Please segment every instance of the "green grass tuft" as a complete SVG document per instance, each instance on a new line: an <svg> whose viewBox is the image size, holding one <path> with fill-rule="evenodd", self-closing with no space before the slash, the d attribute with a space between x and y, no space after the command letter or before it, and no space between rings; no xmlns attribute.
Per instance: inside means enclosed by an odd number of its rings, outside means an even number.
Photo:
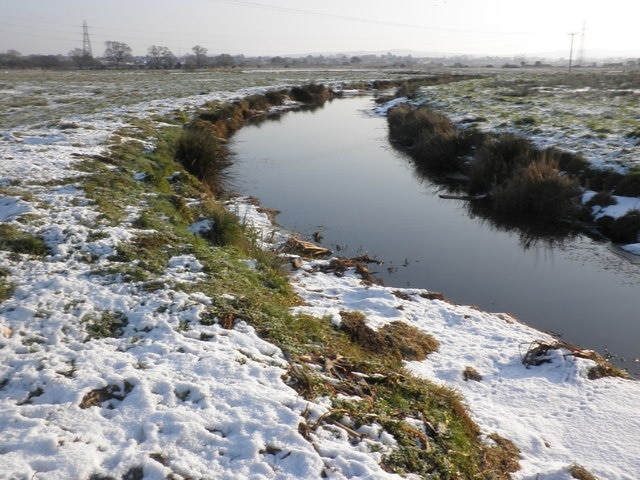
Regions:
<svg viewBox="0 0 640 480"><path fill-rule="evenodd" d="M121 336L128 322L126 315L121 312L101 312L100 316L88 315L82 318L82 322L86 324L86 331L88 335L87 340L94 340L108 338L115 338Z"/></svg>
<svg viewBox="0 0 640 480"><path fill-rule="evenodd" d="M44 241L40 238L20 230L11 224L4 223L0 225L0 250L8 251L18 255L21 254L39 256L47 255L48 249Z"/></svg>
<svg viewBox="0 0 640 480"><path fill-rule="evenodd" d="M222 193L222 175L225 168L229 166L227 151L216 134L211 123L203 121L196 121L187 126L178 141L176 149L175 157L188 171L206 184L217 194Z"/></svg>
<svg viewBox="0 0 640 480"><path fill-rule="evenodd" d="M0 267L0 302L3 302L8 299L12 296L15 289L15 286L7 280L9 273L6 269Z"/></svg>

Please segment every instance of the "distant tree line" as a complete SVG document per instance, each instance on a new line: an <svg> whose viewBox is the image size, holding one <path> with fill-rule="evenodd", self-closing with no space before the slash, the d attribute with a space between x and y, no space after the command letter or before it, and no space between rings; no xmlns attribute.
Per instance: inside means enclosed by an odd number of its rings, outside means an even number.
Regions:
<svg viewBox="0 0 640 480"><path fill-rule="evenodd" d="M286 68L291 67L381 67L404 68L419 66L436 67L452 67L457 68L499 66L511 68L563 66L565 60L548 61L544 59L528 59L522 56L510 58L492 56L478 57L467 55L415 58L410 55L382 54L367 54L347 56L343 54L329 55L309 55L302 57L264 56L246 57L242 55L232 55L224 53L212 56L208 54L207 48L197 45L192 48L189 54L178 57L166 46L154 45L148 47L146 56L133 56L131 47L127 43L116 41L107 41L102 56L94 57L78 47L65 55L30 55L24 56L16 50L8 50L0 55L0 69L27 69L31 68L52 69L158 69L185 69L190 70L207 68L262 67ZM616 59L615 63L604 61L602 66L640 67L640 59ZM587 66L596 66L594 61Z"/></svg>
<svg viewBox="0 0 640 480"><path fill-rule="evenodd" d="M79 48L73 49L66 55L32 55L24 56L15 50L9 50L5 53L0 53L0 68L40 68L63 69L75 68L86 69L122 69L126 68L169 69L188 69L248 67L276 67L281 68L301 66L351 67L362 66L388 66L402 68L417 65L417 60L409 56L399 56L390 54L353 56L339 55L323 55L300 57L266 56L247 57L243 55L232 55L225 53L209 56L207 48L199 45L194 46L189 54L178 57L167 46L153 45L149 47L145 56L133 56L131 47L124 42L107 41L102 56L93 57Z"/></svg>

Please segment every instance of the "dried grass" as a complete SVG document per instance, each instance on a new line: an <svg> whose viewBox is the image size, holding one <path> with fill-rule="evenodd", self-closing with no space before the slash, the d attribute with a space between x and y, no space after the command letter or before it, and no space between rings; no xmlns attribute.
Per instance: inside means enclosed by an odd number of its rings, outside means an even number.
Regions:
<svg viewBox="0 0 640 480"><path fill-rule="evenodd" d="M423 360L431 353L438 350L439 344L435 338L404 322L396 321L385 325L377 331L366 325L364 315L359 312L342 312L341 314L341 323L340 328L348 334L352 340L366 349L375 353L397 357L406 360Z"/></svg>
<svg viewBox="0 0 640 480"><path fill-rule="evenodd" d="M569 351L564 356L573 356L594 361L596 365L588 369L588 378L594 380L605 377L610 377L629 378L629 375L624 371L612 365L603 357L596 352L591 350L585 350L565 342L559 341L551 343L544 341L533 341L528 346L527 350L521 357L522 363L528 368L532 366L538 366L552 361L550 351L563 349Z"/></svg>

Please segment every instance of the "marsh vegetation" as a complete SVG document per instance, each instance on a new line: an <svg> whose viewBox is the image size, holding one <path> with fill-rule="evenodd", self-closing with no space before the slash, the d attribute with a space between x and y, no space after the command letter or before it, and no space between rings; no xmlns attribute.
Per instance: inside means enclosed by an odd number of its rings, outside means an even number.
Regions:
<svg viewBox="0 0 640 480"><path fill-rule="evenodd" d="M485 437L471 418L461 396L453 390L409 374L404 361L425 359L440 348L437 338L404 322L394 322L377 330L366 326L367 315L355 310L342 310L340 326L328 319L293 313L290 308L299 304L278 255L264 250L255 230L225 208L223 180L229 164L228 138L250 119L293 97L315 104L329 99L332 91L313 82L309 87L281 88L230 100L210 99L192 109L137 118L127 117L120 129L104 139L104 152L79 155L70 178L52 178L50 187L69 182L84 195L73 204L96 209L96 216L83 218L82 231L92 243L85 251L70 249L74 268L85 268L77 277L95 280L91 288L118 285L117 295L110 292L101 304L81 306L90 297L63 297L64 309L44 302L22 327L30 333L33 324L61 325L59 335L66 340L82 339L73 348L112 346L111 356L126 355L126 373L110 372L113 379L89 389L86 381L76 397L80 409L108 408L114 426L119 419L118 403L148 388L140 380L152 359L135 358L135 349L158 348L167 334L172 335L166 351L185 359L216 335L216 342L253 329L283 352L287 362L275 363L274 353L234 351L231 363L261 371L271 366L286 369L284 380L304 398L328 406L325 415L300 417L298 432L310 442L317 441L316 433L327 426L347 436L350 443L371 451L381 449L381 464L385 471L437 478L506 478L518 468L518 447L491 431ZM1 232L2 247L16 272L21 260L42 261L50 252L50 245L37 234L25 233L38 219L23 217L27 229L13 223ZM19 333L19 366L33 356L34 372L50 368L37 348L48 340ZM47 399L55 376L47 370L42 385L29 385L18 406ZM535 178L551 174L563 158L535 156L534 162L520 164ZM167 451L140 454L162 465L168 476L181 475L180 460ZM183 403L193 401L195 411L207 407L196 398L195 385L170 388L166 395ZM464 151L473 141L455 136L457 126L451 123L442 128L446 138L442 150ZM92 368L65 356L64 369L56 372L70 383ZM0 298L7 300L13 295L12 271L0 271ZM87 122L56 119L59 131L92 129ZM55 143L58 137L18 135L14 142ZM0 381L0 389L23 392L12 372ZM110 237L116 227L120 236L111 251L96 243ZM126 475L143 476L143 466L127 466ZM48 107L41 102L33 107L43 108L41 122L51 122ZM278 453L277 445L263 444L260 455ZM393 438L392 448L378 441L382 431ZM470 368L461 373L473 381L481 378ZM180 277L166 273L184 266ZM24 111L23 120L32 120L36 114ZM420 91L403 85L417 97ZM500 165L491 167L500 176ZM194 222L203 227L193 232ZM20 113L20 104L10 107ZM218 352L217 344L208 352ZM48 344L50 354L56 345Z"/></svg>
<svg viewBox="0 0 640 480"><path fill-rule="evenodd" d="M459 94L466 93L458 102L473 106L482 116L467 114L459 119L458 106L452 111L432 97L442 95L441 91L431 88L413 94L419 105L402 104L391 109L388 115L390 138L393 144L410 155L419 170L432 179L485 205L484 211L503 217L542 219L546 221L572 223L581 228L585 222L596 224L601 232L615 242L636 243L640 231L636 211L630 211L620 218L605 216L592 216L595 207L604 207L616 201L612 195L636 197L640 194L638 175L631 152L638 151L632 127L638 112L631 107L638 91L633 88L639 81L636 73L610 77L606 75L565 77L521 78L487 84L485 79L462 83ZM559 107L550 112L548 95L550 91L571 109L574 104L566 98L566 93L575 91L577 82L581 85L577 95L585 97L598 108L604 95L620 105L603 116L608 128L595 126L598 120L590 114L577 125L577 117L561 127L549 118ZM576 150L575 137L565 144L564 139L578 128L598 132L602 145L588 133L581 135L585 147L609 149L616 138L622 144L612 162L604 164L587 150ZM588 206L583 205L582 192L593 189L596 193ZM482 86L484 95L491 88L490 100L480 101L477 89ZM448 83L446 87L453 96L456 83ZM514 107L528 111L525 117L514 111ZM555 134L557 143L550 144L549 137ZM569 133L558 134L560 127ZM581 107L586 110L590 105L586 102ZM501 116L500 124L496 124L497 116ZM401 88L398 95L407 95ZM456 173L455 181L449 180Z"/></svg>

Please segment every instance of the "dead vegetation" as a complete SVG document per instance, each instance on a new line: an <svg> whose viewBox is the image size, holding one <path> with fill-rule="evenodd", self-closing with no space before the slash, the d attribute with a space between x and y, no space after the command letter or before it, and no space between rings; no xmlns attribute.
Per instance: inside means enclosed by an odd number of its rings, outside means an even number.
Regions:
<svg viewBox="0 0 640 480"><path fill-rule="evenodd" d="M462 373L462 374L464 381L468 381L470 380L479 382L482 381L483 377L482 376L475 368L470 366L466 366Z"/></svg>
<svg viewBox="0 0 640 480"><path fill-rule="evenodd" d="M568 353L563 353L563 357L573 356L594 361L596 365L588 369L588 378L593 380L605 377L610 377L629 378L627 372L616 367L611 364L603 357L595 351L582 349L561 341L552 342L540 341L535 341L528 344L527 350L521 357L522 362L527 368L553 362L553 358L552 351L557 351L564 350Z"/></svg>
<svg viewBox="0 0 640 480"><path fill-rule="evenodd" d="M577 464L574 464L569 467L569 474L574 478L578 480L598 480L598 478L593 475L589 472L583 467Z"/></svg>
<svg viewBox="0 0 640 480"><path fill-rule="evenodd" d="M360 312L344 312L340 312L341 320L340 328L348 334L351 339L365 349L375 353L393 357L399 357L405 360L423 360L431 353L438 350L439 344L435 338L404 322L398 321L392 322L376 330L366 325L364 315Z"/></svg>
<svg viewBox="0 0 640 480"><path fill-rule="evenodd" d="M326 264L315 267L324 273L334 273L335 276L342 277L349 270L353 269L356 274L360 276L365 284L380 284L382 283L381 279L377 279L374 274L367 265L370 264L381 264L381 262L366 255L361 255L361 256L350 258L341 257L333 258Z"/></svg>
<svg viewBox="0 0 640 480"><path fill-rule="evenodd" d="M105 402L109 402L112 400L121 401L133 390L134 386L126 380L122 386L118 385L109 385L105 387L93 390L85 394L79 406L80 408L85 409L95 406L102 406ZM113 409L116 405L113 403L108 403L105 408Z"/></svg>
<svg viewBox="0 0 640 480"><path fill-rule="evenodd" d="M319 246L311 242L301 240L293 235L287 241L281 248L282 253L294 254L309 258L313 258L327 256L332 254L332 251L324 247Z"/></svg>

